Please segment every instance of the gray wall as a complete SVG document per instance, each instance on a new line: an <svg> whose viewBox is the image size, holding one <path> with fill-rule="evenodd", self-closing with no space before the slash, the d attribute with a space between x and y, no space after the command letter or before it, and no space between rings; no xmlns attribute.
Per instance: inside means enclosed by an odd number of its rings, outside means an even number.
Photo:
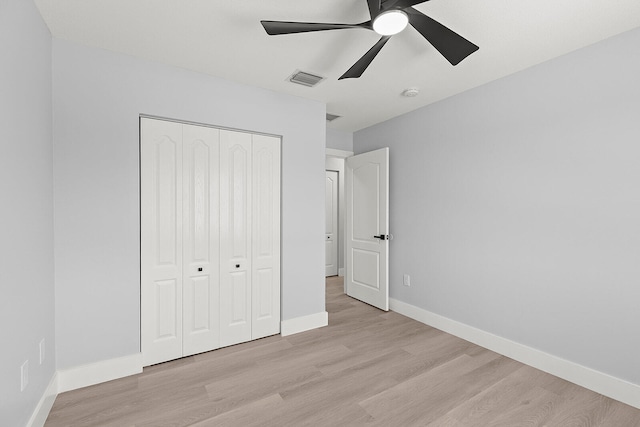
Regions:
<svg viewBox="0 0 640 427"><path fill-rule="evenodd" d="M345 151L353 151L353 132L346 132L333 129L326 127L326 147Z"/></svg>
<svg viewBox="0 0 640 427"><path fill-rule="evenodd" d="M138 117L141 113L267 133L282 135L282 310L284 320L324 311L324 188L325 106L321 103L236 84L215 78L114 53L85 47L54 39L54 152L55 174L56 328L58 344L58 368L65 368L136 353L139 349L139 194Z"/></svg>
<svg viewBox="0 0 640 427"><path fill-rule="evenodd" d="M32 1L16 0L2 0L0 8L0 127L2 134L0 157L0 195L2 202L0 214L0 343L0 426L18 426L26 423L53 376L55 368L53 250L52 121L51 81L51 37ZM20 365L29 359L29 385L20 393ZM39 341L45 338L45 361L39 365Z"/></svg>
<svg viewBox="0 0 640 427"><path fill-rule="evenodd" d="M455 320L640 385L640 309L640 71L640 30L635 30L416 111L355 133L354 144L356 154L389 145L390 149L391 213L390 281L392 297ZM402 273L411 274L411 287L402 286Z"/></svg>

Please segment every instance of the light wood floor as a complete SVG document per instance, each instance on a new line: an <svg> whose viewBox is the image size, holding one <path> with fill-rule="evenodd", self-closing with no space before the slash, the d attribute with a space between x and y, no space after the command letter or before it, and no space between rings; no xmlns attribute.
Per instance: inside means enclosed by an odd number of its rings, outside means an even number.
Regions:
<svg viewBox="0 0 640 427"><path fill-rule="evenodd" d="M275 336L146 368L141 374L59 395L45 426L355 426L359 425L460 427L465 426L591 426L624 427L640 426L640 410L627 406L392 312L385 313L343 295L341 278L327 279L328 327L287 337Z"/></svg>

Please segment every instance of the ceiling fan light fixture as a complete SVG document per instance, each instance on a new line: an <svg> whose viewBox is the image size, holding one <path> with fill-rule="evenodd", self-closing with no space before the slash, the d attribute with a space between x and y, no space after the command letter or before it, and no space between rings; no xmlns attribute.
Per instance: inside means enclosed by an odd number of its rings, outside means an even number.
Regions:
<svg viewBox="0 0 640 427"><path fill-rule="evenodd" d="M409 22L407 14L400 10L391 10L382 13L375 18L373 22L373 28L376 33L385 36L389 36L397 34L404 30Z"/></svg>
<svg viewBox="0 0 640 427"><path fill-rule="evenodd" d="M371 20L354 24L332 23L278 21L262 20L260 22L268 35L278 35L361 28L369 31L373 31L382 36L354 65L338 78L338 80L358 78L362 75L392 36L404 30L409 24L449 62L454 66L479 49L479 47L442 24L412 7L428 0L365 0Z"/></svg>

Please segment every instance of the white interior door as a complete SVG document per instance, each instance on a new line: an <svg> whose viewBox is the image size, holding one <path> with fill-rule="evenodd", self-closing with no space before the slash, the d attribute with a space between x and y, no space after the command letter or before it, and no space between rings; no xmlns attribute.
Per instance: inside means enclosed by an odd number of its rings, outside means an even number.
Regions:
<svg viewBox="0 0 640 427"><path fill-rule="evenodd" d="M222 303L220 309L220 337L222 347L251 340L251 276L252 272L251 257L252 230L251 226L252 200L251 196L252 142L252 134L225 130L220 130L220 141L221 172L220 179L221 213L220 229L221 263L220 296Z"/></svg>
<svg viewBox="0 0 640 427"><path fill-rule="evenodd" d="M386 311L389 309L388 277L388 244L389 225L388 221L389 203L389 149L385 148L347 158L345 171L346 187L346 215L347 251L346 278L348 295Z"/></svg>
<svg viewBox="0 0 640 427"><path fill-rule="evenodd" d="M326 223L325 246L325 276L333 276L338 275L338 171L326 171L326 182L325 203L326 211L325 215Z"/></svg>
<svg viewBox="0 0 640 427"><path fill-rule="evenodd" d="M219 347L219 184L219 129L184 124L183 129L183 262L183 357L211 350Z"/></svg>
<svg viewBox="0 0 640 427"><path fill-rule="evenodd" d="M141 340L144 366L182 357L183 326L182 319L183 278L182 269L182 169L182 124L155 120L141 120L141 239Z"/></svg>

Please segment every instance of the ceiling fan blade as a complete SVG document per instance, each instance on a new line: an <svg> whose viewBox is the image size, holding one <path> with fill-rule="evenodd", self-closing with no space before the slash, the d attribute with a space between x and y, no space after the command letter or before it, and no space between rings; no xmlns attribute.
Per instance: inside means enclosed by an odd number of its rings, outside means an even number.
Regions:
<svg viewBox="0 0 640 427"><path fill-rule="evenodd" d="M452 65L456 65L472 53L479 49L479 47L443 25L413 8L410 7L405 10L409 17L409 21L413 27L439 51Z"/></svg>
<svg viewBox="0 0 640 427"><path fill-rule="evenodd" d="M338 79L340 80L348 78L356 78L360 77L390 38L390 36L384 36L362 57L346 72Z"/></svg>
<svg viewBox="0 0 640 427"><path fill-rule="evenodd" d="M373 20L380 12L381 8L381 0L367 0L368 7L371 19Z"/></svg>
<svg viewBox="0 0 640 427"><path fill-rule="evenodd" d="M266 31L270 35L277 35L299 33L330 30L354 28L369 28L371 23L367 22L359 24L348 24L326 23L293 22L292 22L262 20L261 23Z"/></svg>

